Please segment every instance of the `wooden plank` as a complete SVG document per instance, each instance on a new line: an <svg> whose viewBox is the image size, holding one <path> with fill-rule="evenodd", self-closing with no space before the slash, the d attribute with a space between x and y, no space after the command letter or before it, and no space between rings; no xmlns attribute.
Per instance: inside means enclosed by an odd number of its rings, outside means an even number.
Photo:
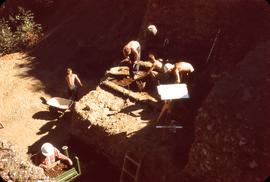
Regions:
<svg viewBox="0 0 270 182"><path fill-rule="evenodd" d="M110 81L106 80L102 82L101 81L101 85L104 85L118 92L119 92L125 96L127 96L137 101L143 102L144 101L148 101L156 103L158 102L158 100L148 94L149 93L143 92L134 92L130 90L124 88Z"/></svg>
<svg viewBox="0 0 270 182"><path fill-rule="evenodd" d="M48 165L46 170L49 170L53 168L57 165L60 164L60 160L59 160L57 161L56 161Z"/></svg>

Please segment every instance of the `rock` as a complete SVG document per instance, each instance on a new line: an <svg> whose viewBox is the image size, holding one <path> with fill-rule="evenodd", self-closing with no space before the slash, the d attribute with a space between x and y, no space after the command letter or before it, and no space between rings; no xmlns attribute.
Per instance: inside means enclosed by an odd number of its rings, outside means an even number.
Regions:
<svg viewBox="0 0 270 182"><path fill-rule="evenodd" d="M207 155L207 151L204 147L202 150L202 151L205 156Z"/></svg>
<svg viewBox="0 0 270 182"><path fill-rule="evenodd" d="M207 128L210 132L213 128L213 125L207 125Z"/></svg>
<svg viewBox="0 0 270 182"><path fill-rule="evenodd" d="M239 146L245 145L247 142L243 140L240 140L239 142Z"/></svg>
<svg viewBox="0 0 270 182"><path fill-rule="evenodd" d="M257 162L254 160L250 162L249 163L249 167L252 169L259 167L258 166Z"/></svg>

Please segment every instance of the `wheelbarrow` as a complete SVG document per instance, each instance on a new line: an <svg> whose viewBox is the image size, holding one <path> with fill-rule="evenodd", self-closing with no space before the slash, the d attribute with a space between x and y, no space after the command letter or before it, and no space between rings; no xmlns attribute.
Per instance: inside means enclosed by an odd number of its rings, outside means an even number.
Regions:
<svg viewBox="0 0 270 182"><path fill-rule="evenodd" d="M59 97L54 97L46 101L47 105L49 105L49 109L52 114L56 114L60 116L57 117L60 118L70 109L74 102L73 100L63 98Z"/></svg>

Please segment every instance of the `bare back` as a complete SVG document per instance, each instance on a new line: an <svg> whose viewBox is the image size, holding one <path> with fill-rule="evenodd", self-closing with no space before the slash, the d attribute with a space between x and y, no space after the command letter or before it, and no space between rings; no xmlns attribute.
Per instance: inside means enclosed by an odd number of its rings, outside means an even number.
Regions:
<svg viewBox="0 0 270 182"><path fill-rule="evenodd" d="M141 47L140 46L140 45L138 41L136 41L132 40L134 41L130 41L126 46L132 49L132 50L136 50Z"/></svg>
<svg viewBox="0 0 270 182"><path fill-rule="evenodd" d="M193 66L189 63L185 62L179 62L175 64L175 71L182 72L193 72L194 70Z"/></svg>
<svg viewBox="0 0 270 182"><path fill-rule="evenodd" d="M70 89L74 89L76 87L75 84L75 80L77 76L76 74L68 74L66 77L67 82Z"/></svg>

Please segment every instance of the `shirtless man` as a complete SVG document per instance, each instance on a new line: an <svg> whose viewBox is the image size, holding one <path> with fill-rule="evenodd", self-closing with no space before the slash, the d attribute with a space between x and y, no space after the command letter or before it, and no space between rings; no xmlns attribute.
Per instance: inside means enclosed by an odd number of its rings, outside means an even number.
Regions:
<svg viewBox="0 0 270 182"><path fill-rule="evenodd" d="M176 82L179 83L181 82L181 76L182 74L186 74L188 75L190 73L194 71L194 70L193 66L189 63L185 62L179 62L174 64L166 63L164 66L164 71L165 73L170 72L171 72L175 75L176 79Z"/></svg>
<svg viewBox="0 0 270 182"><path fill-rule="evenodd" d="M147 71L147 75L151 73L152 71L156 70L160 72L163 72L163 63L159 60L157 60L153 54L149 54L149 58L151 63L152 63L152 65L148 72Z"/></svg>
<svg viewBox="0 0 270 182"><path fill-rule="evenodd" d="M133 40L129 42L123 47L123 54L125 59L121 62L128 61L129 63L129 72L131 77L134 78L134 74L136 74L139 70L139 66L138 61L140 60L141 52L141 47L139 42L134 40Z"/></svg>
<svg viewBox="0 0 270 182"><path fill-rule="evenodd" d="M77 99L77 95L78 89L75 83L76 79L77 81L81 87L82 85L82 84L78 76L76 76L78 75L73 73L71 68L68 68L67 71L66 80L68 85L69 91L69 97L73 100Z"/></svg>

